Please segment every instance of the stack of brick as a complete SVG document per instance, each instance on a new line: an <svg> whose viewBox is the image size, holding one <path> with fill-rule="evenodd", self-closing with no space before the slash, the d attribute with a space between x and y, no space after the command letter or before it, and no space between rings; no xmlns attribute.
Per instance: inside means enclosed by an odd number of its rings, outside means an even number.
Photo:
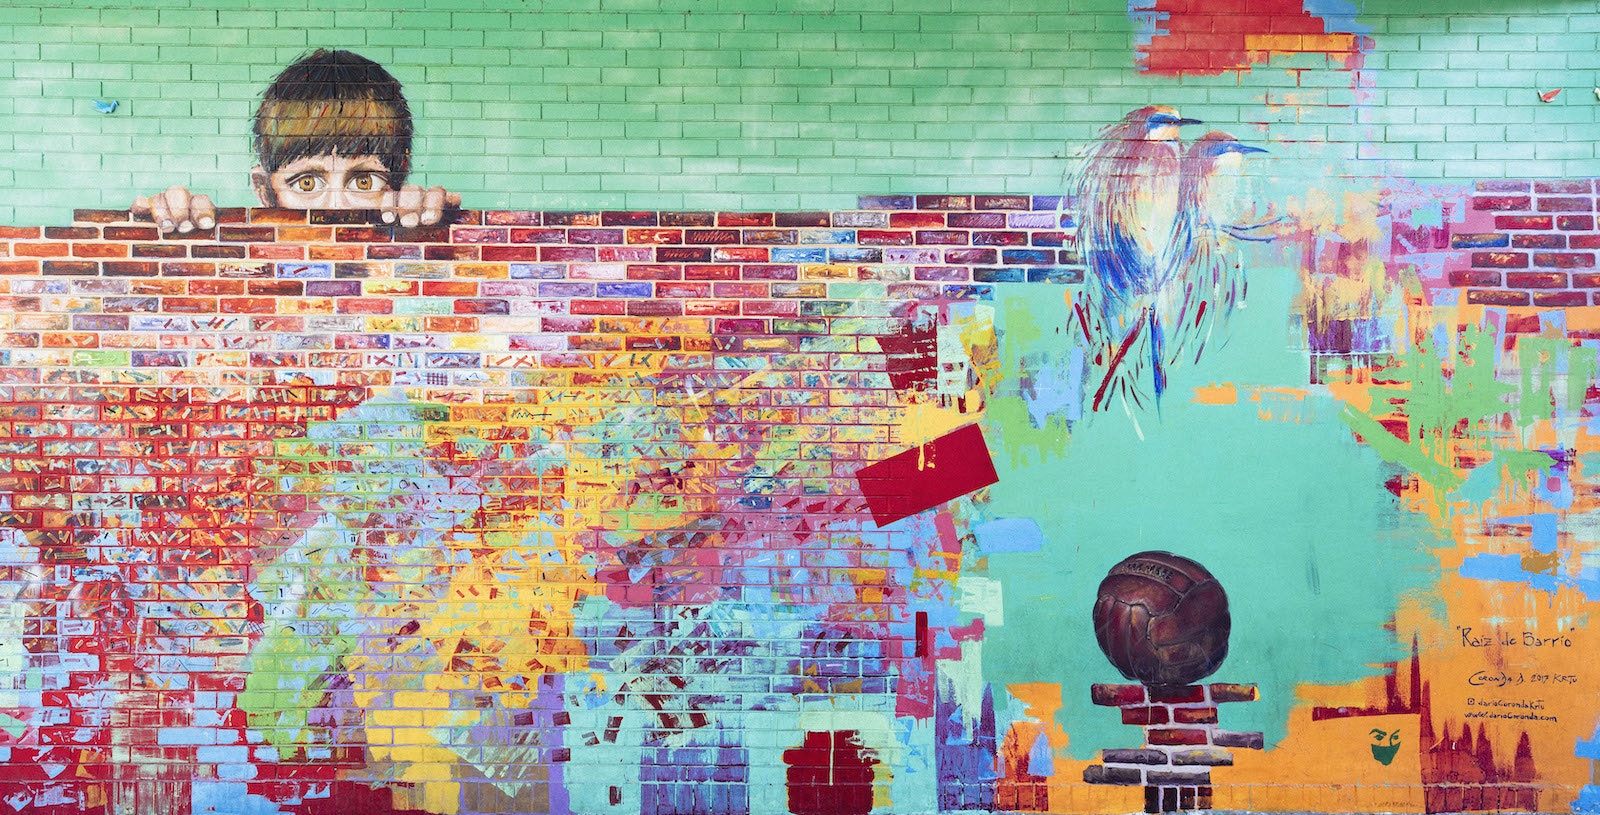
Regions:
<svg viewBox="0 0 1600 815"><path fill-rule="evenodd" d="M1479 181L1465 223L1452 226L1449 242L1450 250L1464 250L1448 267L1450 285L1466 289L1467 303L1496 306L1569 307L1600 304L1600 271L1596 270L1597 251L1600 247L1600 232L1596 228L1594 183L1593 179L1540 181Z"/></svg>
<svg viewBox="0 0 1600 815"><path fill-rule="evenodd" d="M1211 767L1231 766L1234 760L1228 748L1263 749L1263 733L1231 731L1218 728L1218 704L1255 701L1259 696L1255 685L1213 683L1204 685L1157 688L1134 684L1092 684L1091 699L1097 705L1121 708L1123 723L1143 726L1145 733L1145 745L1136 749L1108 749L1101 751L1103 763L1087 766L1083 776L1087 783L1145 787L1145 812L1171 812L1210 808L1212 793Z"/></svg>

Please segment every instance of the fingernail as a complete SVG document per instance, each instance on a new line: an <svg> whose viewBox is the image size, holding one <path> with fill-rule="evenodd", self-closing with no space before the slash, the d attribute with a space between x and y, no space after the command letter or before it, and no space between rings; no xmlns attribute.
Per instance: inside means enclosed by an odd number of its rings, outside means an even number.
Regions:
<svg viewBox="0 0 1600 815"><path fill-rule="evenodd" d="M387 223L391 223L395 221L395 214L391 212L383 212L382 217L383 221Z"/></svg>
<svg viewBox="0 0 1600 815"><path fill-rule="evenodd" d="M214 220L210 218L202 218L199 223L200 227L206 229L212 228L215 224Z"/></svg>
<svg viewBox="0 0 1600 815"><path fill-rule="evenodd" d="M171 231L174 227L174 223L170 220L162 220L160 223L160 229L163 231Z"/></svg>
<svg viewBox="0 0 1600 815"><path fill-rule="evenodd" d="M401 219L401 225L407 227L414 227L418 225L418 218L414 215L407 215Z"/></svg>
<svg viewBox="0 0 1600 815"><path fill-rule="evenodd" d="M194 230L194 224L187 219L179 224L179 232L186 232Z"/></svg>

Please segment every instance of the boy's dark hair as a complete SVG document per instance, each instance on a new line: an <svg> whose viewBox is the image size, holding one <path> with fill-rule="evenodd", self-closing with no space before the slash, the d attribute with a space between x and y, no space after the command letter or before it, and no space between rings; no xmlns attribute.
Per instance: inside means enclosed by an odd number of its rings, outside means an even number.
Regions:
<svg viewBox="0 0 1600 815"><path fill-rule="evenodd" d="M264 92L254 122L254 147L263 170L270 175L286 164L307 157L337 153L343 156L371 155L380 158L389 172L389 186L399 187L410 172L412 118L399 82L379 64L349 51L317 49L284 69Z"/></svg>

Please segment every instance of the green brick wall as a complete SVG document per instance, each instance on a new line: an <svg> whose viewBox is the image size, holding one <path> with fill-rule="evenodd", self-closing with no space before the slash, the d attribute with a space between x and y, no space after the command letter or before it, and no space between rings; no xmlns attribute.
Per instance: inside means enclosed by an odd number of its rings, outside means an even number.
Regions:
<svg viewBox="0 0 1600 815"><path fill-rule="evenodd" d="M1094 131L1136 106L1163 102L1274 150L1269 174L1290 187L1329 177L1400 177L1421 180L1600 175L1595 145L1600 18L1594 3L1366 1L1357 19L1374 41L1359 77L1316 54L1283 55L1247 73L1178 79L1139 72L1132 59L1136 24L1117 0L431 0L254 0L243 2L140 0L136 3L6 4L0 14L0 156L0 222L65 223L74 207L124 206L135 195L182 183L232 206L250 203L248 125L259 92L283 66L313 46L351 48L388 66L404 82L418 118L420 180L461 191L474 207L794 209L849 206L859 194L961 192L1052 194ZM95 113L92 98L121 101L112 115ZM1553 104L1539 102L1537 90L1567 88Z"/></svg>

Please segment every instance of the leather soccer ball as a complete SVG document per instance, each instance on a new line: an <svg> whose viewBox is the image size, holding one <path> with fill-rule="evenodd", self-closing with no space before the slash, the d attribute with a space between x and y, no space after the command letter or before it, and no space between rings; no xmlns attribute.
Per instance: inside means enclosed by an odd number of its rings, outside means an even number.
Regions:
<svg viewBox="0 0 1600 815"><path fill-rule="evenodd" d="M1134 554L1115 565L1100 584L1093 614L1097 642L1107 657L1124 676L1150 686L1180 686L1194 683L1215 672L1227 655L1231 622L1226 594L1217 579L1197 562L1168 552L1150 551Z"/></svg>

